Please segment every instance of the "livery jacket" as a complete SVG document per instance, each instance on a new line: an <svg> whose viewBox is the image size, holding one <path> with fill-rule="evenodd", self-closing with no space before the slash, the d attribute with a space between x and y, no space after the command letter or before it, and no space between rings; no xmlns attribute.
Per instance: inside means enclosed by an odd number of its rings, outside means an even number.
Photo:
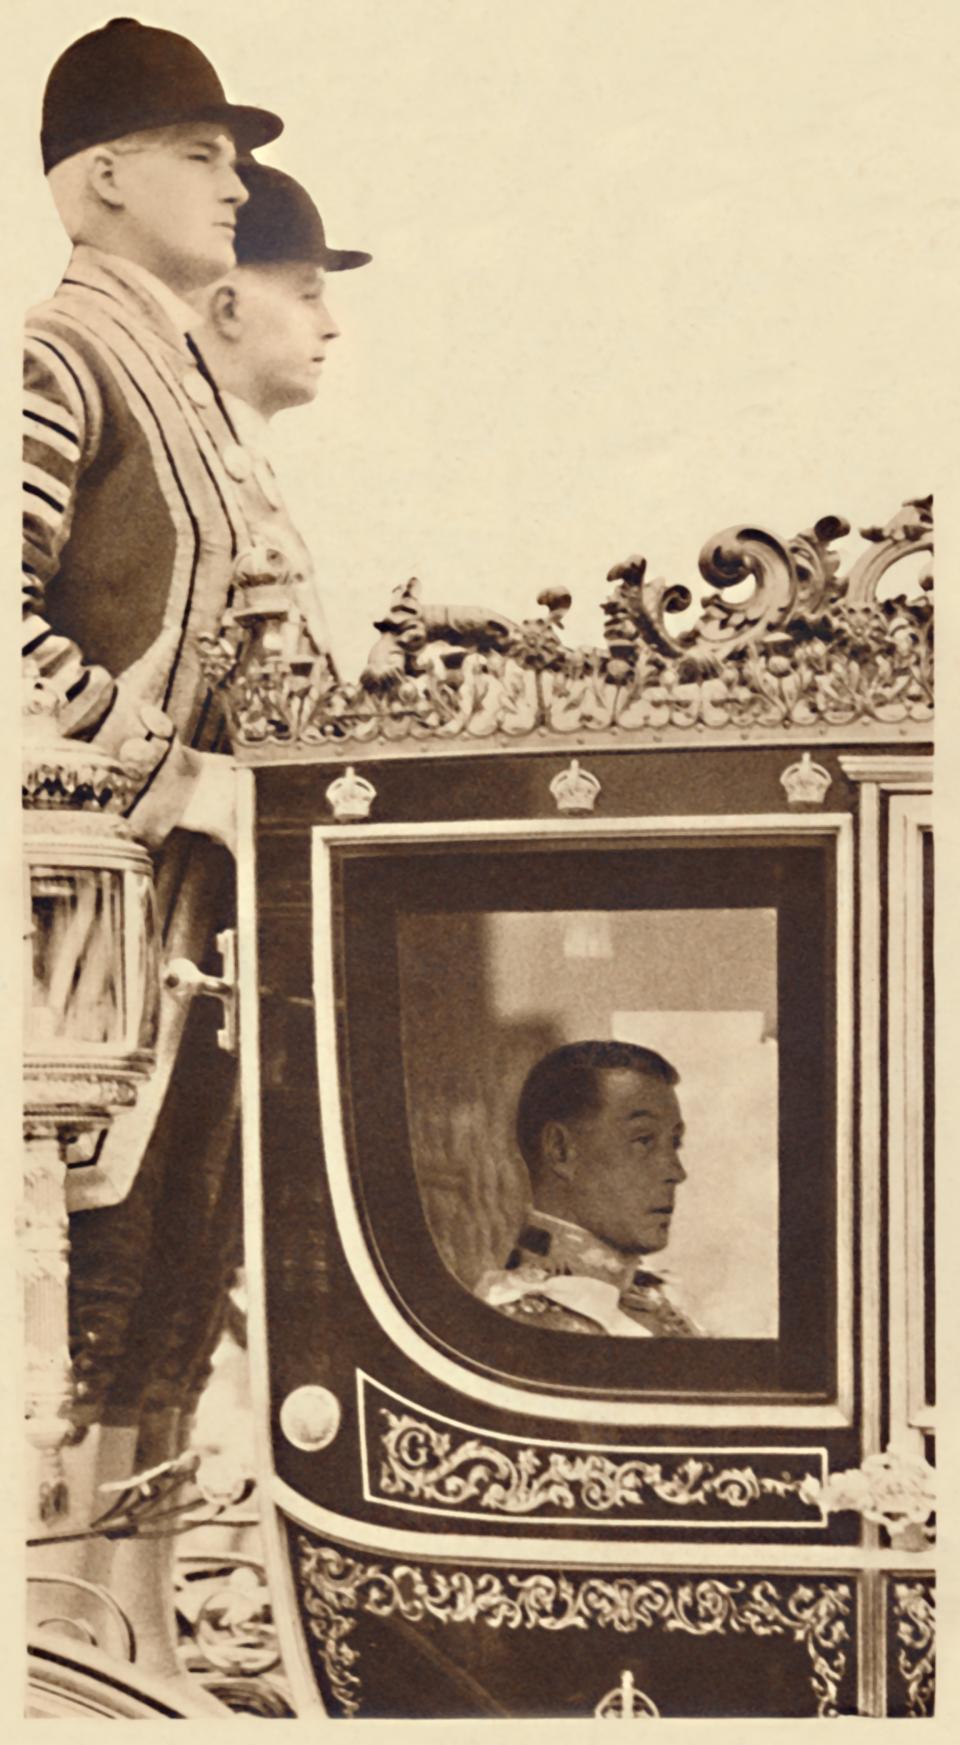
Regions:
<svg viewBox="0 0 960 1745"><path fill-rule="evenodd" d="M591 1233L567 1221L533 1210L503 1269L486 1272L474 1287L476 1296L509 1318L552 1330L631 1337L699 1337L703 1331L676 1302L666 1269L653 1264L647 1255L625 1254Z"/></svg>
<svg viewBox="0 0 960 1745"><path fill-rule="evenodd" d="M177 735L165 764L146 778L130 815L134 828L153 844L164 956L186 955L209 968L212 935L232 919L231 858L212 841L177 830L196 750L227 749L221 709L201 676L198 637L219 627L236 557L260 538L303 554L277 492L246 454L204 361L145 277L118 257L81 245L52 299L28 315L25 338L24 653L60 694L60 730L98 743L115 755L127 740L144 737L139 705L149 703L169 715ZM134 1107L117 1115L96 1168L71 1172L71 1279L74 1358L94 1416L104 1398L114 1398L125 1422L130 1400L151 1384L142 1350L130 1369L131 1321L140 1323L151 1364L156 1356L174 1394L198 1363L189 1320L214 1322L219 1283L209 1224L221 1202L235 1119L235 1069L214 1043L218 1018L209 1001L189 1009L163 993L158 1068ZM167 1283L163 1301L146 1301L145 1282L162 1271Z"/></svg>
<svg viewBox="0 0 960 1745"><path fill-rule="evenodd" d="M257 536L299 545L279 497L245 451L201 356L134 268L116 257L80 245L55 296L27 317L25 366L24 651L60 693L60 728L117 752L125 740L142 736L138 706L147 701L170 715L183 745L207 750L223 744L223 724L200 672L198 636L216 629L227 598L233 561Z"/></svg>

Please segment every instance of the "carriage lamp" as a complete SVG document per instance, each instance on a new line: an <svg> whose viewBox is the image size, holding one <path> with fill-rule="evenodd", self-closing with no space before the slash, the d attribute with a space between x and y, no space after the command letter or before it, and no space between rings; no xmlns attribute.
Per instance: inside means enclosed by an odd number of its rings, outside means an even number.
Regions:
<svg viewBox="0 0 960 1745"><path fill-rule="evenodd" d="M24 1188L20 1218L26 1346L25 1406L28 1438L38 1468L34 1507L41 1524L55 1523L69 1508L61 1452L69 1432L73 1390L68 1338L68 1226L65 1197L66 1171L93 1161L116 1111L136 1101L137 1087L153 1070L159 1007L159 963L151 860L122 814L133 794L132 777L97 747L62 737L57 726L57 694L31 670L25 677L23 708L24 1005Z"/></svg>

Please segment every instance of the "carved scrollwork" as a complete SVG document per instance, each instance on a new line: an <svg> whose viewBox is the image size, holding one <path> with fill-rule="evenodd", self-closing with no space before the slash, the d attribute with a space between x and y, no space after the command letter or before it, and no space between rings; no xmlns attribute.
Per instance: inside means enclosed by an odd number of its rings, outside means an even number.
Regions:
<svg viewBox="0 0 960 1745"><path fill-rule="evenodd" d="M922 552L933 553L933 497L908 500L885 525L860 529L861 535L873 548L864 553L850 571L846 593L847 603L854 608L868 607L875 598L880 583L890 568L905 557ZM932 589L932 573L929 566L920 581L921 588Z"/></svg>
<svg viewBox="0 0 960 1745"><path fill-rule="evenodd" d="M907 1715L912 1718L927 1717L933 1713L935 1682L935 1605L931 1583L893 1582L893 1614L898 1645L897 1670L905 1688Z"/></svg>
<svg viewBox="0 0 960 1745"><path fill-rule="evenodd" d="M224 690L236 747L279 744L363 746L411 740L458 741L614 732L647 738L696 729L797 736L811 728L839 735L855 725L921 731L933 713L932 579L922 575L914 596L880 600L876 591L892 566L908 555L932 549L931 499L915 499L882 527L863 530L870 547L843 578L834 542L850 532L847 521L830 515L788 540L747 524L727 529L704 544L699 569L710 585L695 624L681 631L675 620L693 606L693 590L648 577L645 558L633 557L609 570L602 646L570 648L560 634L571 596L556 588L539 594L543 615L518 622L486 606L425 605L415 578L396 589L359 682L336 681L327 659L298 638L294 587L271 570L268 588L245 587L243 613L231 608L217 636L200 639L206 677Z"/></svg>
<svg viewBox="0 0 960 1745"><path fill-rule="evenodd" d="M305 1605L330 1691L345 1715L357 1714L363 1702L358 1650L351 1641L360 1614L382 1619L396 1616L414 1625L430 1618L446 1625L482 1624L493 1629L525 1630L608 1629L624 1635L655 1627L696 1637L748 1633L759 1637L788 1636L808 1655L811 1683L820 1717L836 1715L839 1686L846 1668L852 1595L849 1583L816 1578L792 1585L770 1579L682 1578L672 1580L627 1575L574 1577L542 1571L527 1574L364 1562L301 1534L298 1555Z"/></svg>
<svg viewBox="0 0 960 1745"><path fill-rule="evenodd" d="M525 1447L510 1450L476 1436L456 1437L421 1418L380 1407L387 1428L382 1437L379 1488L384 1497L400 1497L452 1511L472 1505L493 1515L530 1516L542 1511L584 1511L597 1516L614 1511L641 1511L654 1500L678 1509L699 1509L718 1503L734 1511L746 1510L764 1497L801 1497L810 1475L758 1474L751 1465L720 1465L703 1458L665 1459Z"/></svg>
<svg viewBox="0 0 960 1745"><path fill-rule="evenodd" d="M803 1481L803 1494L812 1502L816 1502L827 1513L849 1510L858 1512L868 1521L883 1526L889 1533L900 1533L908 1529L924 1529L923 1538L933 1538L933 1530L927 1526L936 1506L935 1471L926 1461L902 1455L893 1447L884 1452L867 1456L860 1467L831 1474L823 1486L813 1476Z"/></svg>
<svg viewBox="0 0 960 1745"><path fill-rule="evenodd" d="M689 662L691 668L709 671L717 657L732 654L785 620L795 605L798 589L797 569L788 545L760 528L731 527L704 543L699 559L700 573L716 589L701 600L700 616L696 627L680 638L674 638L666 622L668 613L687 610L693 601L689 591L642 578L639 588L639 626L650 624L660 647ZM726 598L726 591L748 581L754 584L748 599L734 603ZM615 579L620 572L614 569L608 579Z"/></svg>

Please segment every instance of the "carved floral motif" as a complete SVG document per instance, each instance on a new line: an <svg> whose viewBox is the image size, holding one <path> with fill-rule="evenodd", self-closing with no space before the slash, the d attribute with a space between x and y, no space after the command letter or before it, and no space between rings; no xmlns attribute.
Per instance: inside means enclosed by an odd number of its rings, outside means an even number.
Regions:
<svg viewBox="0 0 960 1745"><path fill-rule="evenodd" d="M898 1582L893 1583L893 1613L896 1624L896 1638L899 1645L897 1668L906 1690L906 1713L911 1718L927 1717L933 1714L935 1682L935 1608L932 1583Z"/></svg>
<svg viewBox="0 0 960 1745"><path fill-rule="evenodd" d="M700 572L712 585L693 628L677 629L676 617L694 603L691 590L648 578L645 558L631 558L609 571L613 590L602 603L604 647L568 648L560 635L571 595L550 588L539 595L544 615L517 623L485 607L426 605L415 578L396 590L359 682L338 682L325 656L288 658L292 638L275 630L285 597L288 628L298 617L292 587L272 577L269 636L251 616L252 606L228 612L217 635L201 638L206 677L224 691L236 746L378 744L414 739L516 740L534 733L567 735L617 731L655 739L668 730L727 729L743 734L836 730L863 723L921 729L933 713L932 576L921 576L915 597L878 600L877 589L891 567L905 556L932 550L932 499L908 502L884 527L862 530L870 546L843 578L832 542L850 532L846 521L829 516L789 541L749 526L729 528L706 543L700 555ZM729 591L753 583L749 598L732 600Z"/></svg>
<svg viewBox="0 0 960 1745"><path fill-rule="evenodd" d="M804 1499L817 1504L827 1513L849 1510L858 1512L867 1520L895 1533L911 1528L925 1528L936 1506L935 1471L925 1460L902 1455L893 1447L884 1452L868 1456L860 1467L831 1474L826 1484L821 1486L811 1475L802 1482ZM926 1536L932 1538L934 1533L928 1527Z"/></svg>
<svg viewBox="0 0 960 1745"><path fill-rule="evenodd" d="M801 1498L809 1475L758 1475L750 1465L716 1467L711 1460L691 1457L669 1462L621 1455L615 1458L593 1450L581 1453L520 1447L513 1452L475 1436L457 1440L448 1432L408 1413L397 1414L382 1406L381 1414L388 1426L381 1443L380 1490L384 1496L398 1496L455 1510L471 1503L494 1515L529 1516L540 1510L585 1510L598 1515L614 1510L642 1510L652 1499L682 1509L720 1503L734 1510L744 1510L765 1496Z"/></svg>
<svg viewBox="0 0 960 1745"><path fill-rule="evenodd" d="M513 1630L611 1629L621 1635L655 1627L694 1636L750 1633L760 1638L787 1635L806 1651L819 1716L836 1716L839 1686L846 1667L852 1594L849 1583L815 1578L807 1582L709 1578L672 1580L623 1575L574 1577L541 1571L526 1574L363 1562L301 1534L297 1545L305 1605L332 1695L346 1715L355 1715L363 1703L358 1650L350 1641L359 1614L382 1618L397 1617L414 1624L430 1619L445 1624L477 1624Z"/></svg>

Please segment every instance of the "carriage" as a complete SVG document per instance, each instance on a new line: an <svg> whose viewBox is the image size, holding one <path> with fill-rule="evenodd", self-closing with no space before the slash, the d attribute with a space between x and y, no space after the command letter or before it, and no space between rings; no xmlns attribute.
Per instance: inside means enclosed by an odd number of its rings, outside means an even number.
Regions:
<svg viewBox="0 0 960 1745"><path fill-rule="evenodd" d="M224 625L204 646L205 671L230 715L241 821L237 925L220 973L192 983L223 1004L222 1040L240 1052L246 1280L260 1534L289 1706L298 1714L398 1718L916 1715L932 1714L934 1621L933 986L931 502L916 499L870 530L848 568L833 547L849 527L832 515L788 540L744 524L707 541L699 565L712 590L697 604L632 558L609 573L596 647L572 648L563 638L568 596L548 590L527 622L479 608L425 604L415 581L396 590L359 681L344 683L290 633L296 608L274 564L248 561ZM511 1127L523 1076L546 1049L588 1034L647 1044L677 1063L689 1170L669 1247L703 1337L597 1340L504 1317L477 1293L485 1272L502 1265L523 1218L528 1188Z"/></svg>

